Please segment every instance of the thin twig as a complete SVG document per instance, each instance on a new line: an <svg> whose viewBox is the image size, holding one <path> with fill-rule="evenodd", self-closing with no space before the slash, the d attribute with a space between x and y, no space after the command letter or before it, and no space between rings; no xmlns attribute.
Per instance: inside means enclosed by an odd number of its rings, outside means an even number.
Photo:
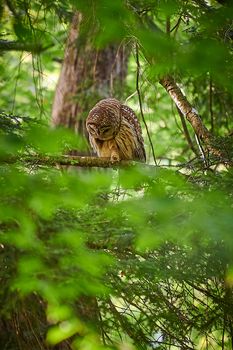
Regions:
<svg viewBox="0 0 233 350"><path fill-rule="evenodd" d="M223 325L222 336L221 342L222 348L222 350L224 350L225 346L225 333L226 319L225 310L224 313Z"/></svg>
<svg viewBox="0 0 233 350"><path fill-rule="evenodd" d="M166 21L166 33L169 37L170 36L171 28L171 23L170 16L167 16Z"/></svg>
<svg viewBox="0 0 233 350"><path fill-rule="evenodd" d="M191 150L195 153L194 154L198 156L198 153L196 149L195 148L189 133L186 123L185 119L183 115L177 106L176 106L178 113L180 117L184 133L186 139L189 145Z"/></svg>
<svg viewBox="0 0 233 350"><path fill-rule="evenodd" d="M208 164L207 159L205 155L205 152L202 146L199 136L195 133L195 139L201 155L202 160L203 160L205 166L208 167Z"/></svg>
<svg viewBox="0 0 233 350"><path fill-rule="evenodd" d="M110 95L111 97L114 96L114 67L115 69L117 65L117 61L119 58L119 56L122 50L122 54L124 58L125 41L124 39L123 39L118 46L117 49L112 66L111 65L110 78ZM124 59L123 57L122 59Z"/></svg>
<svg viewBox="0 0 233 350"><path fill-rule="evenodd" d="M138 45L136 42L136 61L137 67L136 84L136 88L138 96L139 103L141 116L142 119L145 127L151 148L153 157L153 159L156 166L157 164L154 149L152 141L150 135L148 127L146 122L145 119L142 106L142 102L139 84L140 66L138 46Z"/></svg>
<svg viewBox="0 0 233 350"><path fill-rule="evenodd" d="M210 73L209 84L209 109L211 121L211 132L214 132L214 123L213 106L213 86L212 77Z"/></svg>
<svg viewBox="0 0 233 350"><path fill-rule="evenodd" d="M182 19L183 14L182 12L177 22L171 30L170 28L170 33L172 33L175 29L174 37L176 34Z"/></svg>

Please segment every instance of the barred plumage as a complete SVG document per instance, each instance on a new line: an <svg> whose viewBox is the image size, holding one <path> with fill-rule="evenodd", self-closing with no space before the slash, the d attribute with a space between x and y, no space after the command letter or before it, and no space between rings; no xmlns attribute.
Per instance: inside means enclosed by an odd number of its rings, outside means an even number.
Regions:
<svg viewBox="0 0 233 350"><path fill-rule="evenodd" d="M86 121L86 125L91 145L99 157L107 157L114 161L125 159L137 160L145 162L146 161L146 157L143 138L140 124L135 114L132 109L113 98L110 98L99 101L90 111Z"/></svg>

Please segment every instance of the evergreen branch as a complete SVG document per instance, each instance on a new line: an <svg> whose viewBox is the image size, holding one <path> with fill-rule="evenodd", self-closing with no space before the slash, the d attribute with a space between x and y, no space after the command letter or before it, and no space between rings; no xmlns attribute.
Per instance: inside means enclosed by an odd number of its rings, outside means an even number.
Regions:
<svg viewBox="0 0 233 350"><path fill-rule="evenodd" d="M43 47L41 43L34 44L29 42L29 43L17 41L0 40L0 51L24 51L36 53L40 53L44 51L53 46L53 44L48 45L45 47Z"/></svg>

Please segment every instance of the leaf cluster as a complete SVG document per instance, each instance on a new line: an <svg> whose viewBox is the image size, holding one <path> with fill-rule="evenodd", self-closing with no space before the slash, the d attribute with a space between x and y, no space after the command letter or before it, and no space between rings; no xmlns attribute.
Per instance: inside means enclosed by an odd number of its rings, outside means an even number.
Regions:
<svg viewBox="0 0 233 350"><path fill-rule="evenodd" d="M26 166L19 162L15 165L1 164L0 232L2 269L0 278L3 286L0 294L2 306L1 317L3 321L1 342L5 346L7 337L11 334L7 349L20 346L37 348L32 333L25 334L25 330L32 324L40 347L51 347L59 343L61 347L85 348L86 344L95 348L102 347L101 343L110 348L118 347L123 343L142 349L158 347L168 349L170 345L189 349L200 348L204 338L217 346L223 342L227 347L230 342L232 299L232 205L232 175L224 172L217 177L202 175L202 181L197 181L170 170L153 167L134 167L129 169L94 171L79 169L62 172L50 167ZM25 130L24 143L34 145L38 150L64 151L64 142L54 148L50 145L58 143L57 131L46 133L46 128L33 129L34 140ZM25 318L17 324L17 333L15 329L16 319L21 320L23 314ZM221 190L218 184L225 184Z"/></svg>

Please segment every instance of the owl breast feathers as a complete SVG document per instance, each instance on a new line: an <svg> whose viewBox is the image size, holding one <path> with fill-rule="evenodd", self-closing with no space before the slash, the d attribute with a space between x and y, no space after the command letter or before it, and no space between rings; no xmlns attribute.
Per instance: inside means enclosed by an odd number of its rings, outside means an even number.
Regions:
<svg viewBox="0 0 233 350"><path fill-rule="evenodd" d="M113 161L126 160L136 160L144 162L146 161L146 157L143 138L140 124L135 114L132 109L113 98L108 98L98 102L90 111L86 121L86 127L89 135L89 139L92 147L99 157L104 157L109 158Z"/></svg>

